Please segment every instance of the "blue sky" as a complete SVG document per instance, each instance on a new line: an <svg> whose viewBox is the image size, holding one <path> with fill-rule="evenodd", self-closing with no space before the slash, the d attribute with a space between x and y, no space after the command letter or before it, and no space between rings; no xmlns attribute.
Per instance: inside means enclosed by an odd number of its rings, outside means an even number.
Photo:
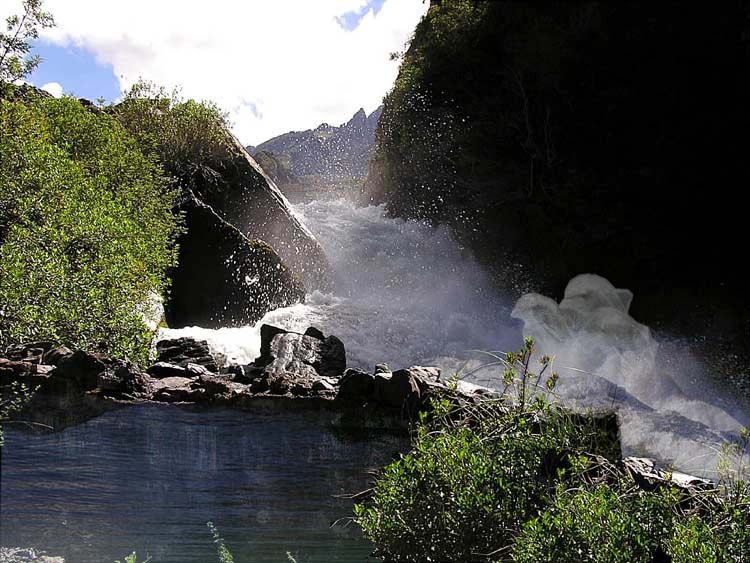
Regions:
<svg viewBox="0 0 750 563"><path fill-rule="evenodd" d="M45 8L54 14L57 27L43 31L34 51L44 60L28 81L56 94L60 91L93 100L101 97L112 103L140 77L169 89L179 87L184 97L213 101L228 113L234 132L244 144L256 144L288 131L310 129L324 122L334 124L345 123L360 107L370 114L379 106L396 77L399 63L389 60L390 52L401 51L429 4L421 0L214 0L207 4L172 0L134 0L107 3L105 9L92 10L90 0L45 0ZM22 0L0 0L0 17L19 12Z"/></svg>
<svg viewBox="0 0 750 563"><path fill-rule="evenodd" d="M58 46L45 41L38 41L34 46L34 52L42 57L42 62L28 79L35 86L41 87L49 83L55 82L62 85L65 93L93 100L103 97L109 102L115 101L121 94L119 84L112 65L98 62L94 53L86 49L74 46Z"/></svg>
<svg viewBox="0 0 750 563"><path fill-rule="evenodd" d="M336 18L341 27L348 31L353 31L358 27L363 17L366 15L372 10L375 16L379 13L383 6L385 0L369 0L366 5L362 6L359 10L347 12Z"/></svg>

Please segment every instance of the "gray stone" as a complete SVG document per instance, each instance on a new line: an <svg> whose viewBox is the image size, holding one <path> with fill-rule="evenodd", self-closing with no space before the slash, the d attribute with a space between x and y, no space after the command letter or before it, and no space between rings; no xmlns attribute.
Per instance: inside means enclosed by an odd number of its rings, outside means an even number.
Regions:
<svg viewBox="0 0 750 563"><path fill-rule="evenodd" d="M158 401L171 402L194 402L201 399L201 395L205 394L205 389L192 387L193 380L185 377L168 377L155 381L153 398Z"/></svg>
<svg viewBox="0 0 750 563"><path fill-rule="evenodd" d="M214 373L218 372L217 362L208 345L207 341L201 341L188 337L183 337L175 339L168 339L157 342L156 347L158 356L156 361L171 363L182 367L186 367L188 363L198 364L203 366L209 371Z"/></svg>
<svg viewBox="0 0 750 563"><path fill-rule="evenodd" d="M408 407L410 409L416 407L421 396L420 389L416 379L409 370L398 370L389 376L386 374L376 374L374 379L373 398L374 401L391 407L400 408Z"/></svg>
<svg viewBox="0 0 750 563"><path fill-rule="evenodd" d="M147 373L153 377L159 379L170 377L187 377L188 372L186 368L166 362L158 362L148 368Z"/></svg>
<svg viewBox="0 0 750 563"><path fill-rule="evenodd" d="M98 387L99 381L99 375L106 370L107 366L105 363L109 359L101 355L87 352L77 349L74 353L61 359L58 363L57 367L53 372L55 376L73 380L84 390L92 390Z"/></svg>
<svg viewBox="0 0 750 563"><path fill-rule="evenodd" d="M335 393L335 387L328 380L322 379L315 382L312 387L313 391L320 392L331 393Z"/></svg>
<svg viewBox="0 0 750 563"><path fill-rule="evenodd" d="M346 364L345 348L342 342L334 336L321 338L322 334L312 331L315 336L290 332L268 325L262 325L261 330L261 354L254 364L256 368L261 368L268 381L271 394L283 394L300 386L305 387L309 392L315 382L322 378L338 379L344 371Z"/></svg>
<svg viewBox="0 0 750 563"><path fill-rule="evenodd" d="M192 193L186 193L177 208L184 213L186 230L179 239L179 266L171 272L172 284L169 300L165 304L165 317L171 327L199 326L214 328L252 324L260 320L269 311L304 301L305 288L301 280L285 263L272 247L263 240L250 238Z"/></svg>
<svg viewBox="0 0 750 563"><path fill-rule="evenodd" d="M338 396L349 399L357 399L368 400L372 397L375 377L368 373L352 368L346 370L343 376L339 381L339 385Z"/></svg>
<svg viewBox="0 0 750 563"><path fill-rule="evenodd" d="M49 349L44 355L43 358L43 363L52 365L57 366L61 360L73 354L72 350L65 346L60 346Z"/></svg>

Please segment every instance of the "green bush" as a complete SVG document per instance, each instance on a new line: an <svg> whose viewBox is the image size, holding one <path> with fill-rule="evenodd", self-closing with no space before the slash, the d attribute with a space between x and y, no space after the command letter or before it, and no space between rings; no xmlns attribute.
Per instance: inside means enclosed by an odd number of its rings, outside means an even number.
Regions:
<svg viewBox="0 0 750 563"><path fill-rule="evenodd" d="M88 110L72 98L38 100L28 103L0 100L0 343L46 339L143 361L147 355L151 336L143 314L167 288L166 269L175 263L174 243L179 221L170 213L174 197L156 160L140 151L137 141L110 115Z"/></svg>
<svg viewBox="0 0 750 563"><path fill-rule="evenodd" d="M138 141L143 150L156 156L169 176L182 188L196 188L196 178L211 182L218 182L222 165L233 156L233 152L226 114L222 113L215 103L183 99L178 90L170 92L149 82L139 81L126 94L122 102L109 108L110 112Z"/></svg>
<svg viewBox="0 0 750 563"><path fill-rule="evenodd" d="M611 563L647 563L664 560L664 545L672 530L673 508L679 496L675 491L666 489L658 493L647 493L633 488L629 489L626 483L621 487L602 484L568 489L560 486L551 507L524 525L522 533L515 541L513 548L513 561L520 563L604 562Z"/></svg>
<svg viewBox="0 0 750 563"><path fill-rule="evenodd" d="M388 561L515 561L519 563L558 563L745 562L750 552L750 487L740 480L710 492L689 495L676 487L664 486L644 491L612 462L620 459L619 444L605 417L576 415L554 407L544 398L558 378L553 372L542 382L552 360L540 358L541 370L532 373L533 342L529 339L520 351L494 357L503 366L504 398L459 408L447 399L433 401L433 413L423 416L414 435L412 451L382 470L367 501L355 506L355 517L367 537L375 543L378 554Z"/></svg>

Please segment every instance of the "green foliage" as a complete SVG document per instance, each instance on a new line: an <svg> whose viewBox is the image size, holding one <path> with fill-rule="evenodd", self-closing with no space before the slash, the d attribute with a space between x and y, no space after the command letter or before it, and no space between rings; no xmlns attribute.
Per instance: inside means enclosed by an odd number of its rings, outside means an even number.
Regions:
<svg viewBox="0 0 750 563"><path fill-rule="evenodd" d="M491 355L503 369L504 398L461 408L447 398L434 399L430 414L423 414L414 436L412 451L382 470L367 502L355 505L355 518L384 559L398 561L516 561L520 563L649 563L659 561L715 563L742 560L750 550L750 486L738 480L706 495L688 496L684 491L667 486L648 491L637 487L630 476L619 472L612 463L620 457L615 428L608 428L605 420L594 415L578 415L561 410L547 401L557 379L550 357L539 358L540 369L532 373L534 342L528 338L518 352Z"/></svg>
<svg viewBox="0 0 750 563"><path fill-rule="evenodd" d="M679 495L675 492L668 490L650 493L631 488L626 484L615 486L602 484L585 487L573 488L559 487L551 506L535 518L524 524L522 532L515 542L513 548L513 561L520 563L596 562L619 563L651 563L664 555L662 546L670 536L673 517L673 508Z"/></svg>
<svg viewBox="0 0 750 563"><path fill-rule="evenodd" d="M447 398L434 402L432 414L423 416L415 435L412 451L384 469L376 484L370 503L355 506L355 516L366 534L378 547L378 553L388 559L403 561L487 561L509 544L521 525L538 513L554 494L556 483L565 476L567 470L549 463L559 454L572 449L594 449L596 445L589 427L550 405L539 395L531 395L532 385L538 385L542 374L551 363L547 357L539 374L532 374L529 368L534 341L527 340L523 348L515 353L495 357L505 366L506 390L513 385L517 392L498 400L458 409Z"/></svg>
<svg viewBox="0 0 750 563"><path fill-rule="evenodd" d="M194 100L184 100L178 90L168 91L149 82L139 81L126 94L122 102L110 108L111 113L137 140L144 151L157 156L167 174L176 180L180 187L196 188L196 178L202 177L207 182L217 182L222 164L232 156L232 139L227 132L227 116L212 102L198 102Z"/></svg>
<svg viewBox="0 0 750 563"><path fill-rule="evenodd" d="M30 103L0 101L0 343L47 339L142 361L147 357L151 334L143 316L154 296L163 294L167 286L165 270L175 262L174 242L178 224L170 211L174 198L155 159L142 153L137 143L112 116L86 110L77 100L66 99L43 99Z"/></svg>
<svg viewBox="0 0 750 563"><path fill-rule="evenodd" d="M217 547L217 553L220 563L233 563L233 556L226 546L224 541L221 537L218 530L212 521L207 522L207 526L211 532L215 543Z"/></svg>
<svg viewBox="0 0 750 563"><path fill-rule="evenodd" d="M41 61L38 55L26 57L31 48L30 41L38 37L38 28L49 28L55 25L52 15L42 10L42 0L23 0L23 14L9 16L6 20L6 32L0 32L0 81L13 82L22 79L31 73Z"/></svg>

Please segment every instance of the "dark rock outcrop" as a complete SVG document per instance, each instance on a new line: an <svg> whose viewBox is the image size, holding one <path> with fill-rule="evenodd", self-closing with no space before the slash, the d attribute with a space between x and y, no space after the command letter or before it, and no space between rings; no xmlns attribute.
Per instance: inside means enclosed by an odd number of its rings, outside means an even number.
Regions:
<svg viewBox="0 0 750 563"><path fill-rule="evenodd" d="M218 372L217 362L206 341L199 341L189 337L183 337L175 339L167 339L158 341L156 345L157 357L157 362L165 362L178 365L182 367L186 367L188 363L198 364L203 366L208 370L212 372Z"/></svg>
<svg viewBox="0 0 750 563"><path fill-rule="evenodd" d="M251 240L216 213L213 209L190 194L180 203L179 210L185 213L186 231L179 239L179 267L172 272L172 286L170 299L166 303L166 319L170 326L177 327L196 325L213 328L221 326L240 326L256 322L268 311L304 300L305 289L300 278L295 275L269 245L259 240Z"/></svg>
<svg viewBox="0 0 750 563"><path fill-rule="evenodd" d="M235 137L226 130L226 142L221 159L206 161L197 166L189 181L197 198L209 206L224 220L234 226L250 240L263 240L273 248L291 270L301 276L308 290L330 288L332 281L330 267L321 247L309 230L293 214L288 201Z"/></svg>
<svg viewBox="0 0 750 563"><path fill-rule="evenodd" d="M750 184L750 171L741 140L749 129L750 67L750 7L746 4L676 7L672 4L571 2L551 4L518 1L472 2L435 0L416 30L393 90L386 96L367 184L368 201L385 202L392 215L450 225L460 240L497 276L499 287L508 292L516 279L521 293L529 287L546 294L560 294L568 280L582 272L596 272L635 292L634 317L685 334L700 333L750 353L750 329L745 274L737 265L737 241L745 240L745 208L738 203L737 187ZM696 260L695 256L710 256L710 268Z"/></svg>
<svg viewBox="0 0 750 563"><path fill-rule="evenodd" d="M318 330L311 327L303 334L286 331L269 325L262 325L261 330L261 354L253 364L261 370L258 377L267 381L269 391L274 394L283 394L290 392L296 395L305 395L312 391L316 382L323 381L326 385L318 386L320 391L333 388L334 380L340 377L346 368L346 358L344 344L335 335L326 337Z"/></svg>

